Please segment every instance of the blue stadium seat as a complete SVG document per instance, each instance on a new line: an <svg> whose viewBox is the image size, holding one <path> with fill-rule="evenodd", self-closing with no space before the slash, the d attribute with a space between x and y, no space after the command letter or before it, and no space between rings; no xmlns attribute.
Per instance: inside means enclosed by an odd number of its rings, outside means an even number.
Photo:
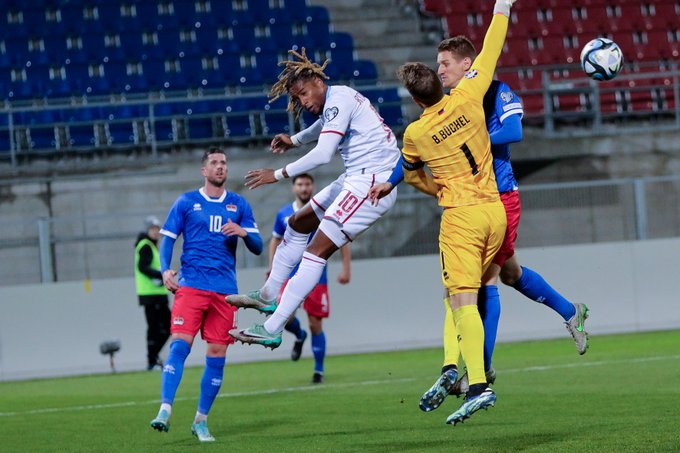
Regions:
<svg viewBox="0 0 680 453"><path fill-rule="evenodd" d="M353 41L350 34L345 33L332 33L330 36L330 44L331 64L335 65L334 71L337 71L339 77L344 80L351 79L353 73L352 69L354 62L354 52Z"/></svg>
<svg viewBox="0 0 680 453"><path fill-rule="evenodd" d="M11 150L11 144L10 139L9 130L4 128L0 128L0 155L9 155Z"/></svg>
<svg viewBox="0 0 680 453"><path fill-rule="evenodd" d="M128 75L123 79L124 87L125 92L135 93L139 93L143 92L148 91L150 87L149 82L149 78L143 74L136 74L134 75Z"/></svg>
<svg viewBox="0 0 680 453"><path fill-rule="evenodd" d="M319 117L308 112L304 110L303 111L300 118L301 118L301 128L304 129L310 126L319 119Z"/></svg>
<svg viewBox="0 0 680 453"><path fill-rule="evenodd" d="M147 118L149 115L149 110L147 105L141 104L134 104L122 103L124 104L113 105L109 114L109 115L118 120L125 119L136 119Z"/></svg>
<svg viewBox="0 0 680 453"><path fill-rule="evenodd" d="M65 109L63 113L64 115L64 120L67 122L90 122L96 120L102 119L103 117L102 111L101 107L97 107L83 106L84 107Z"/></svg>
<svg viewBox="0 0 680 453"><path fill-rule="evenodd" d="M82 34L81 36L83 43L83 50L67 51L67 55L79 54L81 55L75 55L75 61L78 62L82 61L100 62L104 60L109 54L109 49L105 47L104 38L101 31L98 33L92 33Z"/></svg>
<svg viewBox="0 0 680 453"><path fill-rule="evenodd" d="M214 137L213 128L213 120L211 116L200 116L196 117L190 116L187 121L188 137L193 140L210 139Z"/></svg>
<svg viewBox="0 0 680 453"><path fill-rule="evenodd" d="M99 21L101 25L100 31L101 30L111 27L115 27L118 26L120 19L120 4L117 2L97 2L98 13Z"/></svg>
<svg viewBox="0 0 680 453"><path fill-rule="evenodd" d="M263 118L264 120L263 130L265 135L273 136L279 133L291 134L290 121L290 117L286 110L288 101L286 97L282 97L273 103L265 105Z"/></svg>
<svg viewBox="0 0 680 453"><path fill-rule="evenodd" d="M168 56L177 56L178 54L177 50L180 45L179 32L176 28L174 29L164 29L157 32L158 36L158 42L161 49L163 55Z"/></svg>
<svg viewBox="0 0 680 453"><path fill-rule="evenodd" d="M239 98L230 99L225 117L226 123L225 128L225 136L232 138L244 138L253 136L255 132L254 128L252 111L262 107L264 104L262 97L256 98L247 98L243 97Z"/></svg>
<svg viewBox="0 0 680 453"><path fill-rule="evenodd" d="M381 116L386 124L391 127L398 127L403 126L403 115L401 107L401 100L396 88L388 88L384 89L371 89L362 91L365 96L370 100Z"/></svg>
<svg viewBox="0 0 680 453"><path fill-rule="evenodd" d="M90 124L88 125L69 125L67 132L69 140L69 144L71 147L82 148L90 148L95 145L94 132L93 126Z"/></svg>
<svg viewBox="0 0 680 453"><path fill-rule="evenodd" d="M317 6L307 7L307 14L305 18L308 38L309 38L315 47L327 47L330 41L330 20L328 11L325 7Z"/></svg>
<svg viewBox="0 0 680 453"><path fill-rule="evenodd" d="M63 121L63 111L58 108L53 108L49 109L44 109L21 112L15 112L13 117L15 124L28 125L40 125L57 123Z"/></svg>
<svg viewBox="0 0 680 453"><path fill-rule="evenodd" d="M108 122L105 127L106 129L108 143L112 145L130 145L134 143L134 132L132 123L125 121L121 122L115 121L117 122Z"/></svg>
<svg viewBox="0 0 680 453"><path fill-rule="evenodd" d="M157 119L154 123L155 133L155 137L157 142L172 142L176 141L174 132L173 123L172 119Z"/></svg>
<svg viewBox="0 0 680 453"><path fill-rule="evenodd" d="M38 92L35 88L38 84L33 84L29 81L23 82L14 82L9 85L6 97L11 100L20 100L31 99Z"/></svg>
<svg viewBox="0 0 680 453"><path fill-rule="evenodd" d="M373 83L377 81L378 77L377 69L375 65L372 61L366 60L359 60L353 62L352 69L352 79L364 82L369 82Z"/></svg>
<svg viewBox="0 0 680 453"><path fill-rule="evenodd" d="M28 132L30 139L30 149L43 150L55 149L56 145L55 130L54 126L48 127L39 127L31 127Z"/></svg>
<svg viewBox="0 0 680 453"><path fill-rule="evenodd" d="M91 96L100 96L110 94L113 90L108 77L94 77L82 80L81 79L79 86L80 86L79 91L83 94Z"/></svg>
<svg viewBox="0 0 680 453"><path fill-rule="evenodd" d="M292 31L292 27L290 23L279 21L275 23L270 25L271 40L278 44L279 49L287 50L291 46L294 41Z"/></svg>

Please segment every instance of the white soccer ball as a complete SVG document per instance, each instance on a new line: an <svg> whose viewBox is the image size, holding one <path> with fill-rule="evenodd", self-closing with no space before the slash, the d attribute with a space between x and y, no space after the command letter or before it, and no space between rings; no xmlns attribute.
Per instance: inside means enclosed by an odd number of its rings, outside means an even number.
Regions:
<svg viewBox="0 0 680 453"><path fill-rule="evenodd" d="M588 76L598 81L605 81L613 79L621 70L623 63L623 56L620 47L610 39L599 37L590 41L583 47L580 58L582 68Z"/></svg>

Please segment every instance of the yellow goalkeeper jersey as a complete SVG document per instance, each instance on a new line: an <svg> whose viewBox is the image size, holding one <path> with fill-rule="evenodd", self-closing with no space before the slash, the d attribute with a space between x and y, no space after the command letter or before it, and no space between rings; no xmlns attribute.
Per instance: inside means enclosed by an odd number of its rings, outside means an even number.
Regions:
<svg viewBox="0 0 680 453"><path fill-rule="evenodd" d="M508 17L496 13L486 35L482 50L458 86L436 104L425 109L419 120L410 124L404 133L403 146L404 167L408 170L427 165L440 188L438 195L439 204L444 207L467 206L488 203L499 199L493 166L489 134L487 130L483 105L483 98L490 85L503 44L508 24Z"/></svg>

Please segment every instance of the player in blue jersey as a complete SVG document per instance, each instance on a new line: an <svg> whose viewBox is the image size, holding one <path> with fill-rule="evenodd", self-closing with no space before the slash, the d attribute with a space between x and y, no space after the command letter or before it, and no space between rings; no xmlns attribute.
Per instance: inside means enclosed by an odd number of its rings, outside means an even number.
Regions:
<svg viewBox="0 0 680 453"><path fill-rule="evenodd" d="M328 317L330 312L330 300L328 295L327 278L327 269L324 270L318 283L305 299L303 303L303 309L308 313L309 326L312 336L311 340L314 359L314 371L311 383L316 384L323 383L326 346L326 338L323 329L323 319ZM295 201L282 207L277 213L269 246L269 269L267 273L268 278L272 266L273 258L277 248L282 241L291 216L309 202L314 191L314 178L309 174L303 173L292 178L292 189L295 196ZM302 327L298 318L294 315L285 326L285 330L295 335L296 339L291 354L291 359L295 361L299 360L303 345L308 335ZM341 284L347 284L350 280L350 245L348 244L340 249L343 262L343 269L336 280ZM290 275L291 278L297 271L299 265L293 269ZM281 295L286 287L287 281L281 289Z"/></svg>
<svg viewBox="0 0 680 453"><path fill-rule="evenodd" d="M247 248L256 255L261 254L263 245L250 205L243 197L224 189L228 171L226 154L219 148L210 148L203 153L201 174L205 177L203 187L180 196L173 205L161 232L165 237L161 246L161 270L166 288L176 294L171 315L171 338L170 351L162 373L160 410L150 426L159 431L168 431L173 401L182 376L184 364L199 328L203 339L207 343L206 364L201 382L198 407L191 431L201 442L214 441L207 427L208 412L221 386L227 346L234 343L227 331L235 326L235 313L237 309L225 301L226 295L238 293L235 269L235 255L238 239L242 238ZM181 234L184 238L179 274L170 268L174 243Z"/></svg>
<svg viewBox="0 0 680 453"><path fill-rule="evenodd" d="M496 374L491 362L500 314L500 302L497 285L499 275L504 284L511 286L527 297L551 308L564 319L567 329L574 339L579 354L584 354L588 346L587 333L584 329L584 322L588 315L588 308L583 304L570 302L554 289L536 272L520 265L514 251L521 209L518 188L510 160L510 144L522 140L521 120L523 111L520 99L505 83L495 80L491 85L484 98L483 105L492 146L493 162L499 192L506 211L507 227L505 239L483 279L479 294L478 305L484 326L485 337L484 346L485 369L488 383L494 383ZM458 379L457 365L459 354L458 344L449 304L445 302L446 314L444 333L445 358L441 376L428 392L422 396L420 408L426 411L437 409L449 392L458 396L467 392L467 373ZM438 47L438 73L445 89L454 88L466 74L476 56L474 45L464 35L443 40ZM394 172L389 181L374 187L371 192L371 197L377 199L390 191L392 187L402 181L399 172Z"/></svg>

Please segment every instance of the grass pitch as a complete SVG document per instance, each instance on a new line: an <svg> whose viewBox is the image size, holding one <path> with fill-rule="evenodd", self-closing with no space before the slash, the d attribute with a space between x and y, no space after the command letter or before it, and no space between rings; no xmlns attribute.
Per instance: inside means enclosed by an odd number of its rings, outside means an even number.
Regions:
<svg viewBox="0 0 680 453"><path fill-rule="evenodd" d="M326 384L311 386L312 359L227 366L222 390L211 411L208 425L217 442L201 446L189 432L196 407L202 368L186 368L173 410L170 433L159 433L148 427L158 408L160 372L151 372L0 383L0 448L3 452L64 451L74 452L147 451L165 452L204 449L215 451L340 452L441 451L480 452L657 452L680 451L680 331L591 337L591 348L585 356L578 356L570 339L502 344L497 346L494 365L499 375L495 387L498 397L496 407L476 414L463 424L452 427L443 422L462 402L450 396L438 410L425 414L418 409L419 396L438 378L441 356L439 349L329 357L326 364Z"/></svg>

